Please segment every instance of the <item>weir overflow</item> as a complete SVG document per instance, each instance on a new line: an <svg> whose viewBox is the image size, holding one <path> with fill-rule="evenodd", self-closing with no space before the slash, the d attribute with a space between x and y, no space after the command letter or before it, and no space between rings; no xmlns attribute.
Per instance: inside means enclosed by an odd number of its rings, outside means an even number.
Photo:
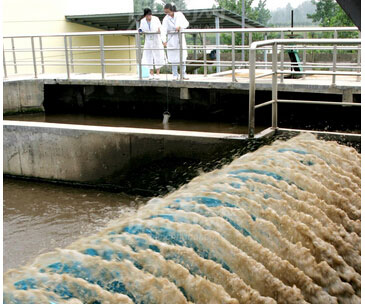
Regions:
<svg viewBox="0 0 365 304"><path fill-rule="evenodd" d="M358 28L311 28L187 29L177 35L193 36L186 48L191 55L187 62L190 80L171 81L168 64L159 82L143 79L142 36L135 30L8 36L4 38L4 115L41 112L41 123L29 114L21 119L14 115L4 123L4 173L11 176L80 185L116 187L127 184L131 172L140 180L143 169L155 162L167 168L168 159L188 159L208 164L216 154L222 158L235 149L247 149L228 165L197 177L164 196L156 196L130 216L122 215L97 234L82 238L68 246L39 256L25 266L4 273L4 300L5 304L24 303L66 303L70 304L135 303L360 303L361 279L361 184L360 155L355 149L330 141L319 140L307 131L360 142L361 39L340 39L360 36ZM161 126L156 128L125 125L66 123L63 113L74 115L102 115L136 119L159 119ZM179 121L195 120L238 126L243 131L217 132L178 130L173 124ZM261 146L286 131L302 134L289 140ZM167 105L173 122L162 126L162 115ZM249 45L236 45L236 34L248 35ZM330 39L307 39L316 33ZM62 116L50 124L52 114ZM326 54L317 61L315 56L322 52ZM251 147L263 146L253 153ZM225 44L218 43L222 34Z"/></svg>
<svg viewBox="0 0 365 304"><path fill-rule="evenodd" d="M245 303L360 303L361 278L360 243L361 232L360 221L360 187L361 183L360 156L354 149L331 142L318 140L311 134L303 134L286 141L277 141L254 152L243 155L221 169L199 176L178 190L165 196L152 199L133 216L121 218L110 223L107 228L92 236L80 239L66 248L41 255L26 266L7 272L4 277L4 303Z"/></svg>

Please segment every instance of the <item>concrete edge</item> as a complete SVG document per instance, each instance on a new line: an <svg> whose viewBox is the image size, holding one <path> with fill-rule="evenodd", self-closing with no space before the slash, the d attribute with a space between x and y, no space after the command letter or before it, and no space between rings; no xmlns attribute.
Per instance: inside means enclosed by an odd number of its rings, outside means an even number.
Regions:
<svg viewBox="0 0 365 304"><path fill-rule="evenodd" d="M97 126L81 125L69 124L47 123L34 122L22 121L10 121L8 120L3 122L3 126L21 126L26 127L49 128L75 130L86 131L107 132L111 132L123 134L129 134L158 135L169 136L200 137L218 139L223 139L244 140L249 137L245 134L242 135L230 133L217 133L207 132L189 131L167 130L154 129L138 128L116 127Z"/></svg>
<svg viewBox="0 0 365 304"><path fill-rule="evenodd" d="M167 81L162 79L158 81L141 80L137 79L127 80L105 79L85 79L73 78L69 79L65 78L39 78L37 79L26 79L4 80L4 83L20 81L32 81L36 80L42 82L46 85L58 84L63 85L98 85L113 86L156 87L166 87L167 84L171 88L185 88L192 89L197 88L206 89L249 90L249 82L235 82L227 81L229 82L205 81ZM333 86L329 85L319 84L295 83L296 84L288 83L278 83L278 90L281 91L286 92L294 90L299 90L303 93L313 93L314 88L318 92L334 94L342 94L344 90L351 89L354 94L361 94L361 83L354 85L342 85L342 84ZM256 82L256 90L270 91L272 90L272 86L271 82L264 83Z"/></svg>
<svg viewBox="0 0 365 304"><path fill-rule="evenodd" d="M280 134L288 132L291 133L310 133L323 137L325 136L330 137L334 139L341 139L345 138L347 141L354 142L361 142L361 134L344 133L336 132L317 131L309 130L290 129L282 128L278 128L277 131Z"/></svg>
<svg viewBox="0 0 365 304"><path fill-rule="evenodd" d="M264 138L274 136L276 133L276 129L271 127L268 128L264 130L263 130L257 134L256 133L255 138Z"/></svg>

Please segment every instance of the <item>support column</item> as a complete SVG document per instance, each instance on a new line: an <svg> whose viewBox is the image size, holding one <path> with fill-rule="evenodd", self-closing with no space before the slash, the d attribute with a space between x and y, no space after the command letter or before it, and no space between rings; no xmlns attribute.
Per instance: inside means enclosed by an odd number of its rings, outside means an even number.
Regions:
<svg viewBox="0 0 365 304"><path fill-rule="evenodd" d="M350 103L353 103L353 93L352 89L345 89L344 91L343 89L342 102Z"/></svg>
<svg viewBox="0 0 365 304"><path fill-rule="evenodd" d="M189 89L185 87L181 87L183 88L180 88L180 99L183 100L189 100L191 98L190 95Z"/></svg>

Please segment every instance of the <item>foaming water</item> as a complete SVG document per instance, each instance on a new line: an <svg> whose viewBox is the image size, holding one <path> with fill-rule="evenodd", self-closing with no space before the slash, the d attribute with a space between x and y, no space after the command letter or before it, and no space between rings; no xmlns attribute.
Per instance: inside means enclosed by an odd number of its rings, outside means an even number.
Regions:
<svg viewBox="0 0 365 304"><path fill-rule="evenodd" d="M80 239L66 248L38 256L33 262L24 267L8 271L4 277L4 303L130 303L360 303L361 278L360 223L361 200L360 195L360 156L354 149L331 142L316 140L311 134L297 136L287 141L280 141L238 158L224 168L199 176L178 190L162 198L153 198L134 215L121 217L109 223L108 227L94 235Z"/></svg>

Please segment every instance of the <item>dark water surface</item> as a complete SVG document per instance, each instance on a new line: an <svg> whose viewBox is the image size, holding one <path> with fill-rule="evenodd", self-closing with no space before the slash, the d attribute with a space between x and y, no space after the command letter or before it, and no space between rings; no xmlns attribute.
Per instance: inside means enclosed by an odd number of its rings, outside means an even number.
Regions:
<svg viewBox="0 0 365 304"><path fill-rule="evenodd" d="M145 197L131 196L121 193L106 192L94 189L89 189L45 183L4 178L3 187L3 271L23 265L38 255L52 250L58 247L63 248L80 237L92 234L105 227L108 222L121 216L133 213L149 199Z"/></svg>
<svg viewBox="0 0 365 304"><path fill-rule="evenodd" d="M161 129L208 132L243 134L247 134L247 125L241 124L216 122L177 120L172 116L170 117L168 126L164 126L162 123L162 113L161 115L161 119L133 118L120 117L116 116L103 116L79 114L51 114L37 113L35 114L24 114L5 116L4 119L7 120L30 121L55 123L89 125L100 126L125 127L138 128ZM263 127L256 126L256 133L264 129Z"/></svg>

